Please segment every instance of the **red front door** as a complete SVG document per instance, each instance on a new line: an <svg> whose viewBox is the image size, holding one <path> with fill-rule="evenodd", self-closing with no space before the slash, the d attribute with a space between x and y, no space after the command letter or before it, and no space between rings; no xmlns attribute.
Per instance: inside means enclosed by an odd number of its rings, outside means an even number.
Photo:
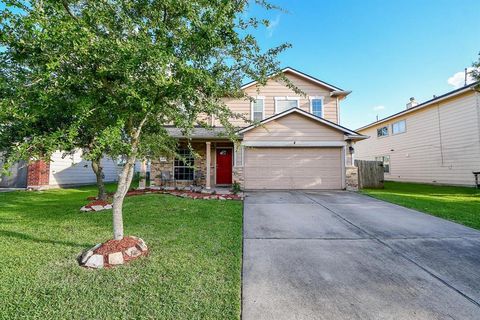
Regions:
<svg viewBox="0 0 480 320"><path fill-rule="evenodd" d="M232 149L222 148L216 148L216 184L232 184Z"/></svg>

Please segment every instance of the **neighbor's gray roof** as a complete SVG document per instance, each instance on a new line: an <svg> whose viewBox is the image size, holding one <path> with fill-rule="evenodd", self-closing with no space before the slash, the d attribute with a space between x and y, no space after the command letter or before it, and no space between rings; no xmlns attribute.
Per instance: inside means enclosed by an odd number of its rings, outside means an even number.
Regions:
<svg viewBox="0 0 480 320"><path fill-rule="evenodd" d="M190 138L193 139L227 139L226 132L225 128L221 127L207 128L199 127L193 128ZM170 136L177 138L185 138L185 135L183 134L181 129L174 127L165 127Z"/></svg>

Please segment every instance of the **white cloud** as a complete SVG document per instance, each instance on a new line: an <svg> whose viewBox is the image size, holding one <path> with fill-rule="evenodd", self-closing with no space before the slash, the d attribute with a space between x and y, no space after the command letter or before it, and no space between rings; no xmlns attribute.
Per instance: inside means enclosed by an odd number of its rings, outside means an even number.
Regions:
<svg viewBox="0 0 480 320"><path fill-rule="evenodd" d="M380 111L385 109L385 106L381 105L373 107L373 110L376 111Z"/></svg>
<svg viewBox="0 0 480 320"><path fill-rule="evenodd" d="M448 84L449 84L455 88L459 88L465 85L465 71L461 71L456 73L447 80ZM474 82L474 80L471 74L472 73L468 73L467 78L467 84ZM470 72L474 69L470 67L471 68L467 68L467 71Z"/></svg>
<svg viewBox="0 0 480 320"><path fill-rule="evenodd" d="M280 20L281 16L279 15L277 15L275 19L270 21L268 26L267 29L267 35L268 37L272 37L275 30L279 25L280 24Z"/></svg>

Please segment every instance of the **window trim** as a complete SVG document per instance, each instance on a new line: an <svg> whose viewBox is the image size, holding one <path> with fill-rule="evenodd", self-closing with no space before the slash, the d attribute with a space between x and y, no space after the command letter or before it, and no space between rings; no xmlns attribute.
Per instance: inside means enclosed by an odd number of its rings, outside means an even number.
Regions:
<svg viewBox="0 0 480 320"><path fill-rule="evenodd" d="M196 170L195 165L195 158L194 156L188 148L180 148L178 151L179 154L181 150L185 150L190 151L190 155L193 160L193 166L189 166L183 165L185 166L179 166L175 165L175 162L180 158L177 158L177 156L174 157L173 162L173 175L174 181L181 181L179 182L185 181L194 181L195 179L195 174ZM175 176L175 169L177 168L189 168L193 170L192 175L193 175L191 180L190 179L184 180L186 179L176 179Z"/></svg>
<svg viewBox="0 0 480 320"><path fill-rule="evenodd" d="M296 108L300 108L300 97L288 96L278 96L274 97L275 104L274 102L274 108L275 114L278 114L278 105L277 101L297 101L297 106ZM283 111L281 112L284 112L286 111L290 109L288 109ZM295 109L294 108L290 108L293 109Z"/></svg>
<svg viewBox="0 0 480 320"><path fill-rule="evenodd" d="M392 126L392 135L396 135L406 133L407 131L406 119L402 119L402 120L397 121L393 123L392 122L391 128ZM405 124L404 126L405 130L401 132L395 133L394 132L393 126L398 123L401 123L399 122L404 122Z"/></svg>
<svg viewBox="0 0 480 320"><path fill-rule="evenodd" d="M244 145L242 144L234 147L233 150L233 167L243 167L244 165L244 153L245 155ZM237 162L238 160L240 163L239 165Z"/></svg>
<svg viewBox="0 0 480 320"><path fill-rule="evenodd" d="M313 110L313 100L321 100L321 118L324 118L324 96L309 96L310 108L310 113L314 115Z"/></svg>
<svg viewBox="0 0 480 320"><path fill-rule="evenodd" d="M377 129L377 138L384 138L389 136L390 135L389 128L391 126L387 125L383 125L385 126L382 126L378 128ZM387 134L385 135L383 135L379 136L378 134L378 130L381 129L382 129L385 128L387 129Z"/></svg>
<svg viewBox="0 0 480 320"><path fill-rule="evenodd" d="M251 121L254 121L254 105L256 100L262 100L262 118L260 121L264 120L265 118L265 97L263 96L257 96L253 99L255 99L255 101L251 101L250 104L250 117Z"/></svg>
<svg viewBox="0 0 480 320"><path fill-rule="evenodd" d="M383 155L379 156L375 156L375 161L379 161L381 160L377 160L378 158L382 158L381 162L384 168L384 174L391 174L391 159L390 155ZM386 171L385 170L385 157L388 157L388 172Z"/></svg>

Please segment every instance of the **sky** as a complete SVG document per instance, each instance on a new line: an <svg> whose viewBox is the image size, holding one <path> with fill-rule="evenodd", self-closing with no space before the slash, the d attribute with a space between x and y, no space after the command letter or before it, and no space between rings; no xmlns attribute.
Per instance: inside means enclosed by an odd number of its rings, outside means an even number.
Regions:
<svg viewBox="0 0 480 320"><path fill-rule="evenodd" d="M354 130L374 121L377 117L382 118L404 109L411 96L419 102L425 101L463 85L464 69L471 66L478 59L480 50L480 0L337 0L333 1L315 0L270 0L288 12L272 11L266 15L272 22L268 29L264 28L254 32L263 49L287 42L294 46L279 57L283 67L289 66L346 90L353 91L341 104L341 124ZM260 14L253 8L250 15Z"/></svg>
<svg viewBox="0 0 480 320"><path fill-rule="evenodd" d="M286 42L294 46L279 57L282 67L289 66L341 88L353 91L341 104L341 124L354 130L375 121L376 117L382 118L404 109L411 96L419 102L425 101L463 85L464 70L479 58L480 46L480 0L268 0L285 10L267 12L252 8L244 15L265 17L271 20L271 26L253 32L263 49L267 49Z"/></svg>

